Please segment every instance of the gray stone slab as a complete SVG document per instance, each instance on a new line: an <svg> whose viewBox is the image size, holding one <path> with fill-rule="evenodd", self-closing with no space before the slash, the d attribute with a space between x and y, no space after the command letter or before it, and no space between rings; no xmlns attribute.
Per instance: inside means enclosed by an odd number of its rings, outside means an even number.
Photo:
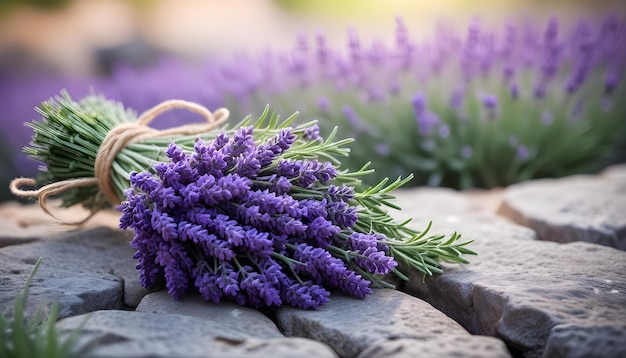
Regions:
<svg viewBox="0 0 626 358"><path fill-rule="evenodd" d="M94 348L90 351L89 357L149 357L153 358L188 357L274 357L278 358L287 357L337 357L334 351L326 345L305 338L267 337L252 330L242 330L239 324L233 324L231 320L211 319L175 314L111 310L93 312L88 317L78 341L79 346L90 345ZM85 315L67 318L57 323L57 327L63 332L70 332L85 321Z"/></svg>
<svg viewBox="0 0 626 358"><path fill-rule="evenodd" d="M605 336L607 330L599 330L594 327L603 326L624 334L623 326L626 318L626 252L603 246L581 242L562 244L546 241L532 240L533 234L528 229L504 222L500 218L484 216L465 219L452 216L453 220L436 220L432 231L445 233L457 230L463 233L463 238L476 240L470 247L479 254L468 257L470 265L444 264L444 274L424 279L423 274L413 271L410 282L404 283L401 289L427 301L460 323L472 333L500 337L514 350L527 357L539 357L545 352L549 343L551 352L577 345L576 341L566 343L555 333L563 325L576 325L579 332L585 332L591 341L603 342L611 339ZM609 357L619 357L626 343L626 339L612 350L608 349L604 352Z"/></svg>
<svg viewBox="0 0 626 358"><path fill-rule="evenodd" d="M582 326L566 324L555 326L550 335L543 357L592 358L617 357L626 357L626 322L621 326Z"/></svg>
<svg viewBox="0 0 626 358"><path fill-rule="evenodd" d="M460 325L427 303L398 291L389 289L375 289L373 294L362 300L334 292L329 303L316 310L306 311L289 307L280 307L277 312L277 323L285 335L306 337L321 341L331 346L342 357L354 357L370 347L392 340L407 338L437 345L443 337L464 336L471 341L482 342L488 339L494 347L499 347L492 356L506 356L507 352L504 344L491 337L473 337Z"/></svg>
<svg viewBox="0 0 626 358"><path fill-rule="evenodd" d="M489 337L485 337L462 335L443 335L439 338L421 339L406 339L406 338L382 342L369 347L358 356L358 358L404 358L427 357L454 357L473 358L496 357L506 358L510 356L505 347L503 342Z"/></svg>
<svg viewBox="0 0 626 358"><path fill-rule="evenodd" d="M251 308L241 306L228 302L222 302L218 304L211 302L207 302L198 295L189 295L178 301L174 300L166 291L159 291L145 296L135 311L142 312L175 314L211 320L218 322L226 322L237 330L247 332L254 332L256 338L270 338L283 337L273 321L260 312Z"/></svg>
<svg viewBox="0 0 626 358"><path fill-rule="evenodd" d="M38 258L43 256L43 261L30 288L27 307L29 311L40 304L48 306L57 300L60 304L60 317L75 315L100 309L120 308L126 305L135 307L143 295L149 292L140 286L137 273L134 267L136 263L132 256L134 252L128 245L130 233L104 228L94 230L67 232L46 240L27 244L11 246L0 249L0 309L5 312L11 309L15 297L23 288L27 278Z"/></svg>
<svg viewBox="0 0 626 358"><path fill-rule="evenodd" d="M611 169L606 175L597 176L581 175L557 179L536 180L513 185L505 189L502 204L497 212L518 223L529 227L537 232L539 239L560 242L586 241L626 250L626 179L626 166Z"/></svg>

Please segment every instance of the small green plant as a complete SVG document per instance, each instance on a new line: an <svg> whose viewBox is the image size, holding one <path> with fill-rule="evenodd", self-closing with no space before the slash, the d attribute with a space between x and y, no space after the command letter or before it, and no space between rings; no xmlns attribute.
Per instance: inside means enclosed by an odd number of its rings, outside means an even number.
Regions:
<svg viewBox="0 0 626 358"><path fill-rule="evenodd" d="M25 317L24 309L29 288L36 273L43 259L39 258L32 270L23 290L15 299L13 315L8 317L0 311L0 357L48 358L61 357L73 357L82 356L86 353L86 349L77 349L76 341L85 321L66 338L62 337L55 327L59 311L58 303L53 304L47 317L44 317L44 308L40 306L32 317Z"/></svg>

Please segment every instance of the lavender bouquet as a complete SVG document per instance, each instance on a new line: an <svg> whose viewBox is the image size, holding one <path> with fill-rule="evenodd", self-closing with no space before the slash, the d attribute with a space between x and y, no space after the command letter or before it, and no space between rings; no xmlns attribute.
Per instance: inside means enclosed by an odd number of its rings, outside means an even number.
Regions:
<svg viewBox="0 0 626 358"><path fill-rule="evenodd" d="M463 255L474 254L456 232L450 236L428 234L430 225L421 233L391 219L386 208L394 208L392 191L410 180L411 176L390 182L386 179L373 187L363 188L360 178L372 173L367 164L353 172L341 169L339 158L348 156L351 139L335 140L336 129L324 140L315 121L293 126L296 114L282 121L267 108L255 122L249 116L232 128L225 125L199 134L151 135L121 147L111 162L109 175L119 199L104 194L97 182L91 181L98 156L110 132L137 120L136 115L118 104L97 96L89 96L77 103L65 93L42 103L38 110L43 119L29 124L35 131L31 144L25 150L31 157L44 163L37 184L54 190L67 181L80 180L81 185L54 192L62 197L66 206L77 204L96 210L106 203L119 201L120 227L136 232L130 245L135 249L140 281L146 287L163 284L176 300L190 291L197 291L208 301L228 300L258 308L285 304L305 308L318 307L329 300L329 290L338 289L361 299L371 292L371 287L394 287L383 279L390 272L406 280L407 276L397 269L398 262L429 275L441 272L439 261L467 262ZM14 194L25 193L14 186Z"/></svg>

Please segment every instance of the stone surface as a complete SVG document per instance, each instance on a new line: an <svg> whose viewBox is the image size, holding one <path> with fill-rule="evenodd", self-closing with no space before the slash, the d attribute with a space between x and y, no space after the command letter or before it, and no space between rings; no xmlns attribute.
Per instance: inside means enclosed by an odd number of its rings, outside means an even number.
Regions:
<svg viewBox="0 0 626 358"><path fill-rule="evenodd" d="M547 346L543 356L548 357L588 358L619 357L626 357L626 321L621 327L607 326L582 326L566 324L556 326L551 332Z"/></svg>
<svg viewBox="0 0 626 358"><path fill-rule="evenodd" d="M174 300L166 291L160 291L146 295L137 307L135 311L144 312L169 314L175 314L211 320L218 322L227 322L229 327L236 331L249 332L254 332L256 338L270 338L283 337L273 321L258 311L250 308L241 306L228 302L222 302L218 304L204 301L199 295L188 296L179 301Z"/></svg>
<svg viewBox="0 0 626 358"><path fill-rule="evenodd" d="M9 245L0 249L0 309L7 311L15 296L22 288L37 258L44 255L44 261L35 279L29 298L29 310L37 304L60 301L63 317L94 311L81 338L83 344L96 344L95 357L244 356L340 356L361 358L430 356L523 357L626 357L626 252L592 243L580 242L581 227L590 238L598 232L620 232L618 222L625 219L619 202L626 176L626 165L610 168L602 174L520 184L520 188L546 185L545 193L554 192L546 206L558 212L534 210L537 220L553 225L555 218L563 221L546 230L560 230L558 242L537 240L538 235L545 235L541 226L520 226L497 214L498 208L508 204L507 197L517 186L506 189L459 191L447 189L415 188L396 191L402 211L390 211L400 220L414 218L412 226L421 231L432 220L432 234L463 233L463 239L476 241L469 247L479 255L468 257L470 265L444 264L445 273L428 279L413 271L410 283L395 281L403 292L380 289L363 301L334 292L328 304L317 310L307 311L286 307L267 312L270 318L258 311L228 303L215 305L192 295L176 302L164 290L150 294L138 284L132 250L127 246L132 233L108 229L69 231L45 216L37 205L0 204L0 246ZM119 213L110 212L88 223L87 227L100 225L115 227ZM82 322L84 316L64 319L57 324L67 332ZM541 202L528 193L517 202ZM83 212L65 211L58 216L77 217ZM308 338L287 338L282 334L300 336ZM115 310L124 307L130 311Z"/></svg>
<svg viewBox="0 0 626 358"><path fill-rule="evenodd" d="M535 240L533 231L488 215L443 216L438 212L431 212L437 218L432 231L445 233L457 230L463 233L464 239L476 240L470 247L479 254L468 257L470 265L444 264L444 274L423 280L423 275L413 271L410 282L403 285L401 289L429 302L465 327L472 333L500 337L513 349L528 357L540 357L546 350L549 342L551 352L567 349L555 334L562 325L576 325L578 332L585 332L590 341L604 342L613 339L604 335L609 331L595 329L599 326L611 327L622 336L626 335L623 326L626 321L626 278L623 273L626 269L626 253L609 247L580 242L565 244ZM626 343L625 339L611 351L607 348L607 356L617 358ZM419 203L419 195L415 195L414 201ZM568 342L575 346L577 342Z"/></svg>
<svg viewBox="0 0 626 358"><path fill-rule="evenodd" d="M482 352L484 357L508 356L506 348L501 341L490 337L470 336L463 327L425 302L395 290L385 289L375 289L373 294L362 300L350 297L334 292L329 303L316 310L306 311L289 307L280 307L277 312L277 322L282 331L289 336L301 336L321 341L331 346L342 357L355 357L368 348L389 341L405 338L414 339L421 345L434 345L430 348L434 350L442 336L465 336L471 345L497 347L492 350Z"/></svg>
<svg viewBox="0 0 626 358"><path fill-rule="evenodd" d="M135 262L132 258L134 251L128 245L129 235L119 230L102 228L91 230L70 232L39 242L0 248L0 309L5 312L12 306L14 297L23 289L26 280L38 258L43 256L43 261L34 279L29 292L28 301L30 310L39 304L47 306L58 300L60 304L60 317L75 315L100 309L120 308L125 305L133 307L137 305L140 299L147 291L140 286L135 268Z"/></svg>
<svg viewBox="0 0 626 358"><path fill-rule="evenodd" d="M358 356L358 358L403 358L426 357L454 357L473 358L496 357L510 357L502 342L494 339L478 339L474 336L464 335L450 335L446 334L438 337L431 337L427 339L409 339L405 338L394 340L384 341L369 347Z"/></svg>
<svg viewBox="0 0 626 358"><path fill-rule="evenodd" d="M324 344L303 338L288 338L278 335L268 338L265 333L259 334L253 330L242 330L239 324L232 324L231 320L210 319L176 314L112 310L92 312L88 317L79 340L81 347L90 343L94 347L88 357L150 357L154 358L185 357L278 357L337 357L334 351ZM69 332L85 321L85 316L75 316L57 322L57 327L64 332Z"/></svg>
<svg viewBox="0 0 626 358"><path fill-rule="evenodd" d="M504 191L503 200L499 213L520 224L530 227L537 232L539 239L560 242L586 241L626 250L626 166L613 168L604 176L580 175L557 179L535 180L510 186Z"/></svg>

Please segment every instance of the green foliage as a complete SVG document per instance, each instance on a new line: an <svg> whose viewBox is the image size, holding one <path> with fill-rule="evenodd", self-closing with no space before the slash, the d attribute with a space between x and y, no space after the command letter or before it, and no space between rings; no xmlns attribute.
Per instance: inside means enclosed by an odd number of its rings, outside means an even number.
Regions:
<svg viewBox="0 0 626 358"><path fill-rule="evenodd" d="M525 180L595 172L624 157L623 137L626 132L626 88L623 77L626 59L618 43L626 34L623 18L610 17L600 22L590 19L571 28L552 18L545 27L530 23L517 26L513 22L503 31L492 31L481 27L478 22L470 24L466 35L460 35L454 28L442 27L432 39L419 40L412 38L402 20L398 19L395 42L362 41L354 31L348 33L347 48L331 47L322 35L300 37L291 52L248 57L239 64L236 83L251 84L231 91L225 86L221 93L230 100L229 107L235 115L253 112L267 102L279 113L289 113L297 109L307 118L317 118L324 134L339 126L339 136L356 139L350 144L351 156L343 165L354 171L370 160L377 171L363 180L373 186L384 178L414 174L412 185L446 186L460 189L501 187Z"/></svg>
<svg viewBox="0 0 626 358"><path fill-rule="evenodd" d="M25 306L29 288L36 273L43 259L39 258L32 270L21 293L15 299L14 308L11 317L0 312L0 357L13 358L50 358L77 357L82 356L86 353L86 349L78 350L76 346L76 341L82 325L75 330L66 338L62 338L60 334L55 327L59 311L58 302L52 306L46 318L43 307L39 307L32 317L25 317Z"/></svg>

